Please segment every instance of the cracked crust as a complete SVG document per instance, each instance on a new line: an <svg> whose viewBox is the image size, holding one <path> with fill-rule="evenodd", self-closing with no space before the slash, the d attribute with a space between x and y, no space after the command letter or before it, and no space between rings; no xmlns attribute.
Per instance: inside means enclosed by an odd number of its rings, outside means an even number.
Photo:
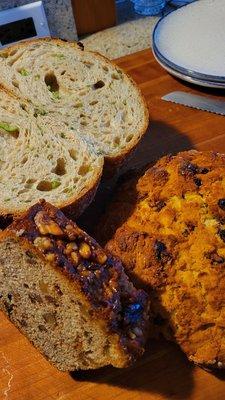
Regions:
<svg viewBox="0 0 225 400"><path fill-rule="evenodd" d="M225 321L225 180L225 155L211 152L198 152L193 150L162 158L135 183L126 183L120 190L100 224L102 227L101 238L102 243L108 241L106 248L121 259L129 275L140 285L148 289L151 294L152 306L155 316L155 323L160 331L177 342L190 360L207 368L223 368L225 364L225 341L224 337Z"/></svg>

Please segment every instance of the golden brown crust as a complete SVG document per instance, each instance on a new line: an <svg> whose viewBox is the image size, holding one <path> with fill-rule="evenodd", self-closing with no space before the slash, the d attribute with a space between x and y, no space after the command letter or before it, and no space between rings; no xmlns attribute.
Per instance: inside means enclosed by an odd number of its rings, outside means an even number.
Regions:
<svg viewBox="0 0 225 400"><path fill-rule="evenodd" d="M225 307L225 177L225 155L211 152L188 151L177 155L164 157L134 184L121 187L118 194L103 220L102 238L108 241L106 248L121 259L127 271L137 282L149 290L152 296L153 310L159 323L162 327L169 322L173 337L192 361L205 366L225 367L225 342L224 335Z"/></svg>
<svg viewBox="0 0 225 400"><path fill-rule="evenodd" d="M142 291L137 291L127 279L120 262L104 251L93 239L80 229L59 210L43 200L35 205L20 219L16 221L5 231L0 234L0 240L4 240L8 236L17 237L23 246L27 246L62 273L62 278L74 285L74 291L77 287L92 307L93 313L97 320L103 320L107 325L107 334L114 334L118 344L118 355L121 359L116 366L126 366L143 353L147 334L148 318L148 300L146 294Z"/></svg>

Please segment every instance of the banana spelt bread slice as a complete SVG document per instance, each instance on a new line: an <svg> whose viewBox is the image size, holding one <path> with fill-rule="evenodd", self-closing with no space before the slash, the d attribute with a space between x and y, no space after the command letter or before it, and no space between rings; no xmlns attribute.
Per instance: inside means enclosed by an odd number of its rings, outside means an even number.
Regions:
<svg viewBox="0 0 225 400"><path fill-rule="evenodd" d="M119 191L98 228L103 240L108 241L106 248L114 255L120 257L127 272L135 282L148 290L151 298L152 309L155 316L155 326L167 336L178 343L191 361L209 368L225 368L225 338L224 334L225 322L225 155L211 152L188 151L177 155L164 157L135 182L125 184Z"/></svg>
<svg viewBox="0 0 225 400"><path fill-rule="evenodd" d="M21 98L28 100L35 106L47 114L56 115L73 130L75 134L93 143L97 154L102 154L110 164L120 164L136 146L148 127L148 111L145 100L135 82L130 78L117 66L99 54L92 52L86 51L76 43L71 43L56 39L47 38L19 43L0 52L0 82L6 89L11 91Z"/></svg>
<svg viewBox="0 0 225 400"><path fill-rule="evenodd" d="M123 367L127 366L143 353L148 323L148 302L147 295L141 290L136 290L125 274L120 262L107 253L90 237L74 223L66 218L62 212L44 201L40 201L29 210L22 218L17 220L0 235L0 307L14 324L18 327L49 361L61 370L90 369L98 368L110 364L116 367Z"/></svg>
<svg viewBox="0 0 225 400"><path fill-rule="evenodd" d="M0 179L0 215L17 215L27 210L27 208L43 197L68 213L73 214L80 214L93 198L102 173L103 163L103 157L96 154L92 146L77 135L56 116L46 115L42 110L35 108L30 104L2 90L0 98L0 164L1 168Z"/></svg>

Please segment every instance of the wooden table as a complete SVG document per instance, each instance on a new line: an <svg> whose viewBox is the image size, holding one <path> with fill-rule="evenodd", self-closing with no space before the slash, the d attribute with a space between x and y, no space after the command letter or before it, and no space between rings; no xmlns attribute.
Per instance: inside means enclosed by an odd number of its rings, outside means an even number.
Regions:
<svg viewBox="0 0 225 400"><path fill-rule="evenodd" d="M1 313L0 332L0 400L118 400L184 400L188 399L201 400L225 400L225 372L216 375L210 374L190 364L182 353L174 344L163 342L151 342L144 357L132 368L124 370L109 368L91 372L68 374L59 372L48 363L29 343ZM204 150L211 149L225 152L225 117L187 108L162 101L161 97L168 92L176 90L182 90L199 93L200 89L185 84L171 77L155 62L150 51L146 50L142 52L125 57L117 61L138 83L148 102L151 118L150 128L147 134L127 168L144 164L150 162L167 153L174 153L181 150L193 148ZM223 97L224 92L202 90L203 94L208 92L212 96Z"/></svg>

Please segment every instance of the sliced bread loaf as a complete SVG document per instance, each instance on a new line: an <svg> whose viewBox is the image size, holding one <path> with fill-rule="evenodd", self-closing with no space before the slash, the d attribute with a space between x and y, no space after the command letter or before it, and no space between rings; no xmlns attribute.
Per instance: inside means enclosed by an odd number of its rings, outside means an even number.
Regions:
<svg viewBox="0 0 225 400"><path fill-rule="evenodd" d="M91 144L89 144L65 125L58 116L44 115L41 111L25 101L10 95L6 91L1 91L0 102L0 163L1 167L0 180L0 215L6 215L11 214L15 216L22 212L43 197L68 212L80 213L85 206L92 200L102 172L103 162L103 157L96 154Z"/></svg>
<svg viewBox="0 0 225 400"><path fill-rule="evenodd" d="M64 216L62 212L43 200L32 207L22 218L17 220L6 230L0 234L0 308L7 314L10 319L48 359L52 363L61 370L89 369L98 368L110 364L116 367L124 367L128 365L143 353L148 322L148 302L147 295L141 290L136 290L126 276L120 262L108 254L90 237Z"/></svg>
<svg viewBox="0 0 225 400"><path fill-rule="evenodd" d="M105 29L89 36L81 40L87 50L96 51L110 59L114 59L130 54L146 49L152 46L152 32L157 21L158 21L159 17L150 16L131 21L129 21L111 28Z"/></svg>
<svg viewBox="0 0 225 400"><path fill-rule="evenodd" d="M29 101L43 113L53 116L57 115L70 129L74 130L75 134L94 144L96 154L102 154L110 164L120 164L135 147L146 130L148 125L148 110L144 99L135 83L118 67L102 56L93 52L86 51L76 43L70 43L57 39L46 38L24 42L0 51L0 65L1 71L0 84L21 98Z"/></svg>

